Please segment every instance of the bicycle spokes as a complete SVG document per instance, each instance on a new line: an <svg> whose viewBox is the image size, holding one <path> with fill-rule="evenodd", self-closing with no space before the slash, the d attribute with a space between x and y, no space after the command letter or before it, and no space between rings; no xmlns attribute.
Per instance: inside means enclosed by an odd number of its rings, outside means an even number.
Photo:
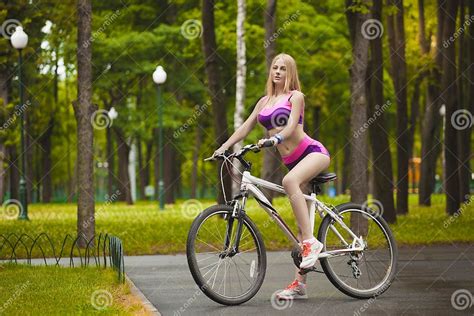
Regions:
<svg viewBox="0 0 474 316"><path fill-rule="evenodd" d="M242 219L233 218L229 212L225 214L215 214L206 219L200 226L196 236L194 245L197 267L204 281L211 290L224 297L235 297L243 294L253 287L258 274L259 255L257 251L257 244L255 239L249 228Z"/></svg>
<svg viewBox="0 0 474 316"><path fill-rule="evenodd" d="M336 278L348 287L358 291L370 291L384 283L389 275L389 271L393 266L393 257L392 246L388 238L384 227L377 221L375 217L366 217L366 221L351 220L351 216L361 216L355 212L349 212L341 215L344 223L360 236L358 239L353 238L349 232L338 223L334 221L329 226L326 232L325 242L327 251L342 249L354 249L354 251L344 253L331 257L327 257L327 264Z"/></svg>

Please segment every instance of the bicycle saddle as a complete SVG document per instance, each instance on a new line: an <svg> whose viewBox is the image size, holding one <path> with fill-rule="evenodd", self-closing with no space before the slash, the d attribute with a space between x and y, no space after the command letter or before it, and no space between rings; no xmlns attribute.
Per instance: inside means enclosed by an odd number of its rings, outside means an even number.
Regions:
<svg viewBox="0 0 474 316"><path fill-rule="evenodd" d="M309 183L312 184L320 184L331 181L335 180L337 177L338 176L334 173L328 172L323 172L316 176L315 178L311 179Z"/></svg>

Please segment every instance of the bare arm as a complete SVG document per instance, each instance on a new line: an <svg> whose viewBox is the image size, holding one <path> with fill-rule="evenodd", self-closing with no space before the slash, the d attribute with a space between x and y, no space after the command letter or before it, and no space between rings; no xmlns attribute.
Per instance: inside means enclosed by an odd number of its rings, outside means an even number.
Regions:
<svg viewBox="0 0 474 316"><path fill-rule="evenodd" d="M258 113L259 113L265 99L263 96L257 103L254 108L254 109L250 115L247 119L229 138L221 147L222 148L228 149L238 142L246 137L256 125Z"/></svg>

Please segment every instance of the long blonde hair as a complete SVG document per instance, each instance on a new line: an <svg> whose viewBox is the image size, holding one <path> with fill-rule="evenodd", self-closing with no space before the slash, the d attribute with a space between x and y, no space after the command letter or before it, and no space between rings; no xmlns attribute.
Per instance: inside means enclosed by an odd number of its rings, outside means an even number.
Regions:
<svg viewBox="0 0 474 316"><path fill-rule="evenodd" d="M280 53L273 58L270 68L266 85L266 89L265 93L268 98L274 95L275 91L274 84L272 78L271 71L275 63L279 59L281 59L286 67L286 75L284 87L283 92L288 93L293 90L301 91L300 84L298 76L297 68L295 60L289 55L284 53Z"/></svg>

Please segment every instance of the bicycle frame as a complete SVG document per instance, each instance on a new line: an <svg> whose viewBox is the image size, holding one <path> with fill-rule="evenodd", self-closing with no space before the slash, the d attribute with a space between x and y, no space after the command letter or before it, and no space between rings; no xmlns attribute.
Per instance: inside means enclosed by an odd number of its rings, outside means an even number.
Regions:
<svg viewBox="0 0 474 316"><path fill-rule="evenodd" d="M272 205L263 193L258 187L259 186L288 195L282 186L251 175L246 169L243 173L240 190L242 197L242 202L240 208L237 200L234 206L233 218L237 216L237 210L244 209L249 190L252 193L259 204L276 223L283 232L298 249L302 249L297 238ZM342 255L348 252L352 252L363 251L365 243L361 237L356 236L337 214L323 203L316 198L317 194L313 192L311 195L303 194L306 201L309 202L309 213L311 225L311 229L314 233L315 212L317 210L322 219L325 215L324 212L328 214L346 230L354 239L351 245L346 241L333 225L330 225L330 229L339 237L347 249L341 249L322 252L318 258L324 258ZM241 237L238 231L237 236ZM238 249L238 244L236 248Z"/></svg>

